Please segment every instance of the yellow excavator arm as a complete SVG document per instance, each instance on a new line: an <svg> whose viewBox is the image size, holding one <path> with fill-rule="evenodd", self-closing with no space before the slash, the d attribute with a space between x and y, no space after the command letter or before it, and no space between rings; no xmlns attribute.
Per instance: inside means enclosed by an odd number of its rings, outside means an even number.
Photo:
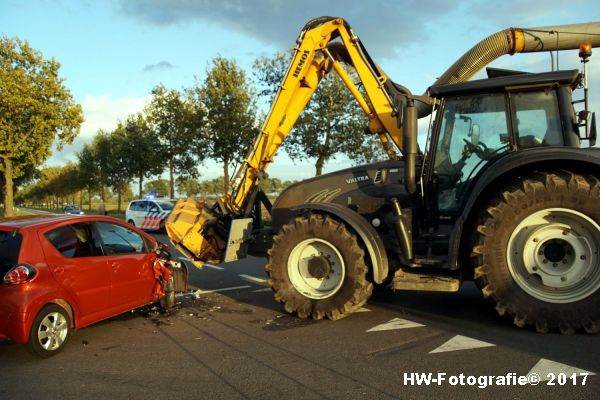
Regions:
<svg viewBox="0 0 600 400"><path fill-rule="evenodd" d="M394 158L398 156L397 149L402 147L402 132L397 123L396 112L397 94L405 94L405 89L391 82L385 73L371 60L359 39L352 31L347 22L341 18L323 17L311 21L305 25L298 38L294 54L283 81L276 95L260 133L252 145L244 161L236 171L230 185L231 191L220 198L212 208L191 198L178 203L165 224L167 232L173 243L199 266L205 261L222 262L229 228L220 226L219 218L225 214L237 218L243 217L252 193L254 193L259 179L266 177L265 172L280 147L288 135L324 76L332 70L338 74L369 119L369 131L378 136L388 156ZM340 61L350 64L354 68L362 86L365 96L352 80Z"/></svg>
<svg viewBox="0 0 600 400"><path fill-rule="evenodd" d="M282 83L276 95L258 138L254 142L244 162L235 174L231 184L232 193L224 195L223 202L229 206L232 213L238 214L244 207L249 194L272 161L277 151L290 132L323 77L333 69L340 77L369 119L369 129L371 133L378 134L389 156L394 158L397 154L389 141L390 136L397 146L401 146L401 130L397 127L393 99L384 86L390 84L388 77L370 60L357 36L353 33L346 21L340 18L323 17L309 22L300 33L292 60ZM353 66L362 84L367 99L362 94L340 62L340 58ZM338 38L337 46L329 46Z"/></svg>

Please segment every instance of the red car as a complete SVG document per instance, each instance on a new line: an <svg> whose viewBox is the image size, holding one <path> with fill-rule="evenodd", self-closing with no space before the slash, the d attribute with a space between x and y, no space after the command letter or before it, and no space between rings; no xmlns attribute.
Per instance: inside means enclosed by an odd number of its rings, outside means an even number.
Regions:
<svg viewBox="0 0 600 400"><path fill-rule="evenodd" d="M166 306L172 305L175 292L185 290L187 285L187 272L185 265L170 260L166 248L149 235L115 218L100 216L37 215L31 216L0 219L0 315L0 339L8 339L16 343L27 343L31 351L43 357L54 355L64 347L72 331L113 316L160 300Z"/></svg>

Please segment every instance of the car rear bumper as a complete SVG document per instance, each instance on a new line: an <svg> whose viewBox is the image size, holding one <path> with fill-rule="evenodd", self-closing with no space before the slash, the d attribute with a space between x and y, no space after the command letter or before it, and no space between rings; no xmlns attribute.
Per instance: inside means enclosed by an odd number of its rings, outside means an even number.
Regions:
<svg viewBox="0 0 600 400"><path fill-rule="evenodd" d="M3 310L0 310L0 339L8 339L16 343L27 343L29 335L27 328L27 321L28 313L17 313L7 312Z"/></svg>

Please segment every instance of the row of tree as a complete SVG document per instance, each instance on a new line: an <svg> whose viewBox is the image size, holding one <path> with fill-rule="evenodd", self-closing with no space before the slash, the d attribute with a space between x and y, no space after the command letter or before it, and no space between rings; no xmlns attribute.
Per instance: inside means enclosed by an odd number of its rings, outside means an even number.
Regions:
<svg viewBox="0 0 600 400"><path fill-rule="evenodd" d="M54 76L53 86L61 86L61 92L35 95L59 100L62 93L63 102L41 104L39 108L17 108L16 116L6 112L11 118L1 120L0 135L8 135L5 142L14 147L0 145L6 210L8 216L12 198L12 179L17 178L19 184L37 177L35 182L23 188L21 198L25 200L43 195L61 198L86 191L90 204L93 192L105 201L108 188L115 193L119 202L135 180L139 197L143 195L144 181L168 173L168 196L175 197L175 191L189 194L198 190L199 166L209 158L223 166L222 192L228 191L230 169L244 157L252 141L260 131L258 121L266 117L259 115L258 98L269 104L273 100L284 76L290 56L282 53L256 60L253 67L253 82L234 60L217 57L209 64L204 81L197 81L194 86L177 90L158 85L152 90L150 102L141 113L129 116L110 132L100 131L77 155L78 161L57 170L47 169L41 172L38 168L48 156L52 140L58 139L58 146L70 143L78 132L81 121L81 108L75 104L57 76L58 62L43 60L40 54L19 40L2 38L2 45L12 48L14 61L2 66L1 73L12 78L11 84L20 88L9 98L5 96L5 81L1 79L0 116L27 93L27 88L40 82L19 81L18 75L34 75L43 66L54 67L46 75ZM338 76L331 74L326 76L297 122L294 131L282 146L290 157L297 161L314 160L316 175L321 175L325 163L339 154L346 154L355 163L372 160L380 154L372 137L363 133L368 121ZM19 65L21 54L35 54L29 69ZM43 108L54 108L56 122L48 121L49 112L44 113ZM9 164L6 160L19 165L17 172ZM33 136L37 139L26 146L27 140ZM271 180L262 185L273 186Z"/></svg>
<svg viewBox="0 0 600 400"><path fill-rule="evenodd" d="M60 210L66 204L79 204L82 208L87 204L87 209L92 210L92 201L95 197L97 202L101 201L112 204L117 204L117 210L122 211L121 205L130 201L136 197L131 189L131 185L127 185L121 190L116 192L110 187L105 187L102 193L90 188L83 188L81 176L77 169L77 165L69 162L63 167L45 167L40 170L39 177L35 182L22 188L16 197L16 202L27 206L42 207ZM220 177L208 180L200 180L193 178L178 177L175 182L176 190L180 197L195 197L205 199L214 199L224 194L224 178ZM143 193L155 192L159 196L168 194L170 187L170 183L168 179L160 178L146 181L143 185ZM261 189L269 195L278 194L294 181L282 181L277 178L268 178L260 182Z"/></svg>

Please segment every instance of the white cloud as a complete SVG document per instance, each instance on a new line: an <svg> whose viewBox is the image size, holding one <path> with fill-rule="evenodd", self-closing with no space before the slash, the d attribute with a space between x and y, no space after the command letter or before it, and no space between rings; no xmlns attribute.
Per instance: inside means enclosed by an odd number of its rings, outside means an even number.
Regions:
<svg viewBox="0 0 600 400"><path fill-rule="evenodd" d="M93 137L100 129L110 131L116 128L118 122L126 119L129 115L141 112L149 100L149 96L114 98L106 95L96 96L89 95L85 97L81 103L85 120L81 127L80 133L71 145L66 146L62 151L58 152L54 146L52 155L46 164L59 166L63 165L68 161L76 161L76 152L80 151L84 144L91 142Z"/></svg>

